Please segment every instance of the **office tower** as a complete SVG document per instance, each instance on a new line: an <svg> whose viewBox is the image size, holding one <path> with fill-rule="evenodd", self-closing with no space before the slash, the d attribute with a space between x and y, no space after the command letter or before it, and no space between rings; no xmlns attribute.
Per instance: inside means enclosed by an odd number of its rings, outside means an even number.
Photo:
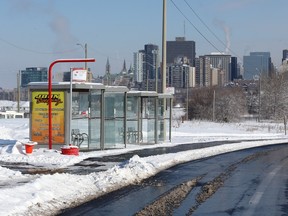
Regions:
<svg viewBox="0 0 288 216"><path fill-rule="evenodd" d="M186 42L185 37L176 37L175 41L167 41L167 54L166 58L167 64L171 64L179 57L187 57L190 63L190 66L195 66L195 58L196 54L195 49L195 42L193 41L187 41Z"/></svg>
<svg viewBox="0 0 288 216"><path fill-rule="evenodd" d="M231 57L231 81L235 80L233 79L238 79L238 78L240 74L239 72L238 74L238 70L237 57Z"/></svg>
<svg viewBox="0 0 288 216"><path fill-rule="evenodd" d="M210 58L207 56L199 56L199 68L200 76L199 74L200 79L199 82L199 86L210 86L211 84L211 65Z"/></svg>
<svg viewBox="0 0 288 216"><path fill-rule="evenodd" d="M271 65L272 65L271 61L270 52L250 52L250 54L249 56L245 56L243 57L244 75L244 79L248 80L257 79L260 77L258 76L269 76L271 72Z"/></svg>
<svg viewBox="0 0 288 216"><path fill-rule="evenodd" d="M157 71L159 67L159 49L157 45L149 44L147 44L143 47L145 47L145 65L145 69L144 67L146 73L148 73L148 75L143 78L149 77L147 78L149 79L155 79Z"/></svg>
<svg viewBox="0 0 288 216"><path fill-rule="evenodd" d="M47 82L48 80L48 75L47 68L45 67L30 67L20 71L21 75L20 74L21 80L21 87L27 87L28 83L33 82Z"/></svg>
<svg viewBox="0 0 288 216"><path fill-rule="evenodd" d="M144 67L145 57L145 51L143 50L139 50L138 52L134 52L133 55L133 60L134 76L134 80L136 83L140 83L143 82Z"/></svg>
<svg viewBox="0 0 288 216"><path fill-rule="evenodd" d="M179 57L175 62L174 64L170 64L168 65L167 78L167 85L170 87L181 88L185 88L188 84L187 77L189 73L189 69L187 64L186 64L181 60L183 59Z"/></svg>
<svg viewBox="0 0 288 216"><path fill-rule="evenodd" d="M282 62L287 59L288 59L288 50L286 49L282 51L284 52L283 53Z"/></svg>
<svg viewBox="0 0 288 216"><path fill-rule="evenodd" d="M223 84L227 83L231 81L231 72L230 68L231 64L231 55L224 54L220 53L213 53L204 56L211 58L210 59L210 64L211 64L213 68L217 68L218 69L220 74L223 74L223 82L225 82L221 84Z"/></svg>
<svg viewBox="0 0 288 216"><path fill-rule="evenodd" d="M200 70L200 58L195 58L195 78L196 86L198 87L203 86L203 75Z"/></svg>
<svg viewBox="0 0 288 216"><path fill-rule="evenodd" d="M159 86L159 69L160 65L159 58L159 49L157 45L150 44L146 44L144 47L144 57L143 76L142 86L141 89L144 90L155 91Z"/></svg>

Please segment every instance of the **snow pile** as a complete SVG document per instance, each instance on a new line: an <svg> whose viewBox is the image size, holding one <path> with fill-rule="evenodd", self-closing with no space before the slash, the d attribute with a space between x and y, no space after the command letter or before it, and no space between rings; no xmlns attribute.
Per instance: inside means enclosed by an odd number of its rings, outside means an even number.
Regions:
<svg viewBox="0 0 288 216"><path fill-rule="evenodd" d="M78 156L61 155L59 151L40 148L34 150L33 154L29 155L25 154L20 140L27 140L29 129L27 128L28 120L18 119L4 120L0 120L0 165L0 208L0 215L51 215L56 214L59 210L80 204L109 192L113 191L125 186L139 182L144 179L152 176L163 170L180 163L247 148L282 143L286 143L286 137L280 124L262 124L254 122L231 124L220 124L208 122L186 122L178 128L173 128L172 143L165 143L147 146L141 145L128 145L128 149L123 149L88 152L80 152ZM150 156L141 158L136 154L128 160L113 166L105 171L82 175L62 173L29 175L25 174L5 168L5 163L24 163L36 166L59 170L66 167L80 162L89 157L99 157L124 153L137 149L144 149L169 146L173 146L185 143L196 143L217 140L239 140L235 143L174 153Z"/></svg>

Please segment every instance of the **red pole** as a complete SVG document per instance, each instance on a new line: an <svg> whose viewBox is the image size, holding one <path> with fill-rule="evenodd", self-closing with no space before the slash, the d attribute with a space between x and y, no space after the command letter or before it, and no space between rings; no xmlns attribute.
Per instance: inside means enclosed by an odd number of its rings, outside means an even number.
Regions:
<svg viewBox="0 0 288 216"><path fill-rule="evenodd" d="M95 62L95 59L93 58L86 58L84 59L60 59L56 60L50 64L49 68L48 77L48 122L49 138L48 142L49 146L49 149L52 149L52 70L53 66L57 63L77 62Z"/></svg>

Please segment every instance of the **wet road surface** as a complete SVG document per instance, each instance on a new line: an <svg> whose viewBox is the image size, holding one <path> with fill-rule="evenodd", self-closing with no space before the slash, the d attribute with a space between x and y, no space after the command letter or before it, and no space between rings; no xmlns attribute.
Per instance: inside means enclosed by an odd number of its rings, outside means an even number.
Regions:
<svg viewBox="0 0 288 216"><path fill-rule="evenodd" d="M161 147L149 149L143 149L131 151L124 154L104 156L105 157L94 157L88 158L75 165L63 169L59 169L53 170L45 168L47 167L36 166L26 163L20 163L0 162L0 166L8 168L16 171L20 171L23 174L43 174L62 173L66 173L84 175L94 172L104 171L108 169L121 162L128 160L135 155L137 155L141 157L145 157L154 155L158 155L178 152L209 147L226 144L230 144L237 143L241 142L241 140L237 140L235 141L217 141L198 143L184 144L176 146L166 147Z"/></svg>
<svg viewBox="0 0 288 216"><path fill-rule="evenodd" d="M83 161L68 168L65 172L73 173L78 174L88 174L89 172L102 171L106 170L114 165L124 161L128 160L134 156L134 155L138 155L140 157L145 157L164 154L173 153L190 150L211 147L220 145L229 144L240 143L242 140L236 140L232 141L226 140L228 141L217 141L198 143L184 144L175 146L167 147L162 147L147 149L143 149L131 151L124 154L104 156L105 157L98 157L88 158ZM247 142L252 141L256 141L254 140L246 140Z"/></svg>
<svg viewBox="0 0 288 216"><path fill-rule="evenodd" d="M110 215L125 215L218 215L288 215L288 145L275 145L270 146L239 151L181 164L161 172L155 176L144 181L137 185L132 185L101 197L73 209L67 210L59 215Z"/></svg>

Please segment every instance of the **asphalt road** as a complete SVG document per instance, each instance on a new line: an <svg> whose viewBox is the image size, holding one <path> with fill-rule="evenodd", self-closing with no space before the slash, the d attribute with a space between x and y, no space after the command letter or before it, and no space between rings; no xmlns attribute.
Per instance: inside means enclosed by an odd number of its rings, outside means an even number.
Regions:
<svg viewBox="0 0 288 216"><path fill-rule="evenodd" d="M106 195L75 208L66 210L61 215L91 215L95 216L100 215L110 216L143 215L209 215L217 216L223 215L259 215L263 216L280 215L288 215L288 145L275 145L265 147L239 151L220 155L204 159L181 164L161 172L157 175L142 182L138 185L133 185Z"/></svg>

